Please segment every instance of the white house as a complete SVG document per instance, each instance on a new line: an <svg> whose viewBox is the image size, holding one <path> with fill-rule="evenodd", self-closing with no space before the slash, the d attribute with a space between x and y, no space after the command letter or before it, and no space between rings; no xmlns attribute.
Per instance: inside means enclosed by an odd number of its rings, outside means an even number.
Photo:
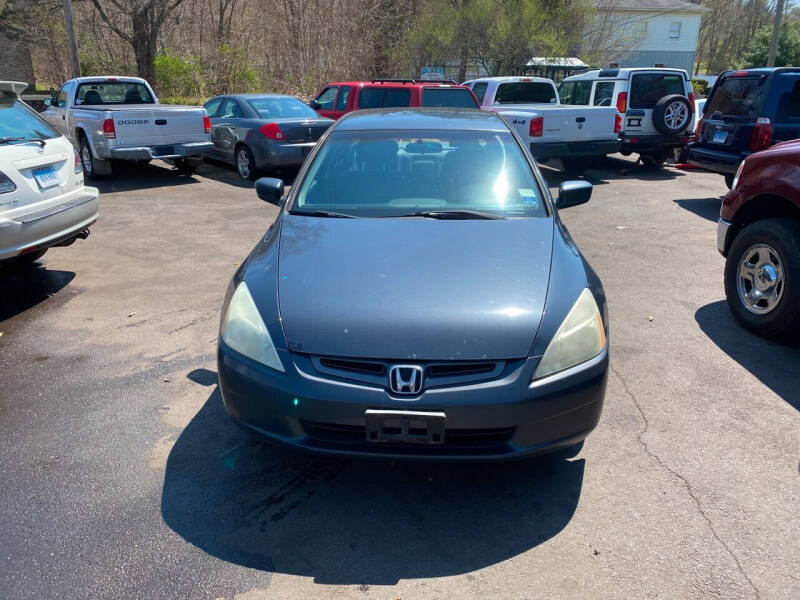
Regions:
<svg viewBox="0 0 800 600"><path fill-rule="evenodd" d="M691 74L693 68L701 19L708 8L685 0L595 0L595 7L602 14L605 26L613 28L624 42L611 52L611 62L617 62L622 67L634 67L659 65L685 69Z"/></svg>

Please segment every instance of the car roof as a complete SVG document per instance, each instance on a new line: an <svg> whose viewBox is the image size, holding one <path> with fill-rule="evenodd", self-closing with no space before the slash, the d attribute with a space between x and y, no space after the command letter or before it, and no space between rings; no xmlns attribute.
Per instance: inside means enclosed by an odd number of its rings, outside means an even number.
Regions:
<svg viewBox="0 0 800 600"><path fill-rule="evenodd" d="M528 76L496 76L494 77L481 77L470 80L470 81L475 82L485 81L492 82L497 82L501 83L506 82L536 82L553 84L552 80L548 78Z"/></svg>
<svg viewBox="0 0 800 600"><path fill-rule="evenodd" d="M657 67L629 67L627 68L617 68L595 69L567 77L563 81L573 81L589 79L589 80L600 79L618 79L625 78L628 74L638 72L645 71L650 72L654 71L673 72L681 73L685 75L687 74L685 70L677 68ZM600 77L600 72L610 73L606 76ZM617 72L614 75L609 74L615 71Z"/></svg>
<svg viewBox="0 0 800 600"><path fill-rule="evenodd" d="M241 93L237 94L220 94L210 99L219 98L237 98L242 99L273 98L289 98L296 99L295 97L287 94L273 93Z"/></svg>
<svg viewBox="0 0 800 600"><path fill-rule="evenodd" d="M147 83L144 79L137 77L123 76L104 75L100 76L89 76L74 78L70 80L79 83L94 83L113 82L136 83Z"/></svg>
<svg viewBox="0 0 800 600"><path fill-rule="evenodd" d="M474 109L448 108L384 108L354 111L347 114L338 121L334 127L338 131L383 130L447 130L499 132L510 130L504 120L496 113Z"/></svg>
<svg viewBox="0 0 800 600"><path fill-rule="evenodd" d="M440 82L433 80L428 81L418 80L405 80L397 79L398 80L387 79L383 80L378 79L374 80L352 81L341 81L328 83L325 87L349 85L362 87L366 85L373 86L419 87L430 86L448 88L459 88L466 87L461 84Z"/></svg>

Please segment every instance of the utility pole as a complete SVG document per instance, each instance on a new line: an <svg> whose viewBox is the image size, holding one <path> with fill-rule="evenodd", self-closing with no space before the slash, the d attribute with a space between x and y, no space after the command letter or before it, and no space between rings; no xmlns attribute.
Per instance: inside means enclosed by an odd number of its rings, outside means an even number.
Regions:
<svg viewBox="0 0 800 600"><path fill-rule="evenodd" d="M77 42L75 34L72 5L72 0L63 0L64 14L67 38L69 50L72 77L80 77L81 73L80 68Z"/></svg>
<svg viewBox="0 0 800 600"><path fill-rule="evenodd" d="M781 24L784 8L784 0L777 0L776 10L774 19L772 36L767 65L769 67L774 67L780 33Z"/></svg>

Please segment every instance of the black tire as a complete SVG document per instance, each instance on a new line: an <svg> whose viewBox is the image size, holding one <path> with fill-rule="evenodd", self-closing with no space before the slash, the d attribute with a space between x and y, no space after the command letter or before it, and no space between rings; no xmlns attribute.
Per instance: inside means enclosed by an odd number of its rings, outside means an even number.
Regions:
<svg viewBox="0 0 800 600"><path fill-rule="evenodd" d="M180 172L187 177L191 177L196 171L198 167L197 162L194 162L184 158L175 160L175 165Z"/></svg>
<svg viewBox="0 0 800 600"><path fill-rule="evenodd" d="M647 166L658 167L662 167L670 155L668 151L656 151L658 152L640 154L640 158L643 165Z"/></svg>
<svg viewBox="0 0 800 600"><path fill-rule="evenodd" d="M661 133L667 135L672 135L682 133L688 128L691 123L693 111L692 103L686 97L679 94L672 94L663 97L656 104L653 110L652 116L653 126Z"/></svg>
<svg viewBox="0 0 800 600"><path fill-rule="evenodd" d="M735 318L746 328L761 336L777 340L784 340L800 337L800 222L792 219L767 219L747 225L735 238L728 253L725 266L724 281L727 302ZM773 273L782 273L775 281L780 283L767 288L770 279L764 279L762 270L773 265ZM740 278L740 266L755 264L755 273L751 280L746 275ZM776 293L777 297L770 309L768 299L754 300L765 297L761 292ZM750 302L744 298L749 295L751 290L755 290ZM763 291L759 286L767 287Z"/></svg>
<svg viewBox="0 0 800 600"><path fill-rule="evenodd" d="M84 173L88 179L98 180L109 177L110 173L98 172L98 160L93 153L86 137L82 136L79 143L79 152ZM110 168L106 170L110 171Z"/></svg>
<svg viewBox="0 0 800 600"><path fill-rule="evenodd" d="M735 176L732 174L725 174L724 177L725 183L728 189L732 189Z"/></svg>
<svg viewBox="0 0 800 600"><path fill-rule="evenodd" d="M46 252L47 248L43 249L21 255L2 261L2 266L15 270L20 270L32 268L35 262L39 260Z"/></svg>
<svg viewBox="0 0 800 600"><path fill-rule="evenodd" d="M255 180L257 175L255 161L252 153L247 146L242 145L237 148L234 157L234 162L238 173L241 178L250 181Z"/></svg>
<svg viewBox="0 0 800 600"><path fill-rule="evenodd" d="M572 157L568 158L566 157L560 159L564 171L569 174L580 175L587 169L591 167L591 157Z"/></svg>

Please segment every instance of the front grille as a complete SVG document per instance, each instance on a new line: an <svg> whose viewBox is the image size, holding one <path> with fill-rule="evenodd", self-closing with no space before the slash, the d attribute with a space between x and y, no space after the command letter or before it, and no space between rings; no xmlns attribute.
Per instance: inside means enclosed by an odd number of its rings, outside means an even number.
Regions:
<svg viewBox="0 0 800 600"><path fill-rule="evenodd" d="M374 443L365 441L366 431L364 426L341 425L300 420L307 437L316 442L327 447L347 445L364 451L375 452L393 452L429 454L443 453L441 451L482 454L495 454L503 451L514 433L514 428L474 429L446 429L444 443L437 445L425 445L394 443Z"/></svg>
<svg viewBox="0 0 800 600"><path fill-rule="evenodd" d="M324 366L329 368L378 375L383 375L386 371L385 366L380 363L345 359L335 358L321 358L320 363Z"/></svg>
<svg viewBox="0 0 800 600"><path fill-rule="evenodd" d="M483 362L479 363L462 363L434 364L430 365L427 370L427 374L429 377L462 375L484 373L491 372L495 367L495 362Z"/></svg>

